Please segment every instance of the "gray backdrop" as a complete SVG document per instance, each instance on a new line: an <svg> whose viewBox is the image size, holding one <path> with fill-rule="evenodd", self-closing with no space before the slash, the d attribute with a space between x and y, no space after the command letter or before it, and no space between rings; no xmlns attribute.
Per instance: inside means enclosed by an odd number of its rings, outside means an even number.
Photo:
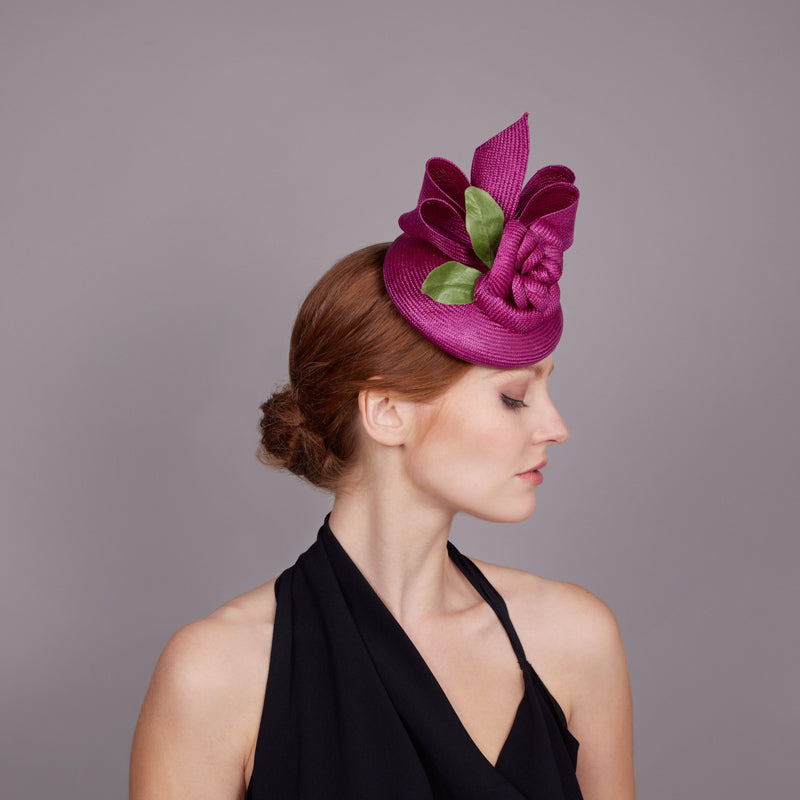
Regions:
<svg viewBox="0 0 800 800"><path fill-rule="evenodd" d="M798 287L798 4L787 0L572 3L341 0L334 2L4 2L0 7L2 238L2 480L0 792L1 797L123 798L132 730L157 656L173 630L286 568L312 542L330 498L256 462L258 406L285 376L288 336L299 302L324 269L349 250L397 236L396 218L414 206L427 156L442 155L468 169L474 147L529 110L532 133L531 171L550 162L573 167L582 196L562 284L565 326L551 392L572 432L568 444L553 448L533 519L510 527L457 518L452 537L468 555L587 585L616 611L625 639L634 691L638 796L650 799L797 797L797 509Z"/></svg>

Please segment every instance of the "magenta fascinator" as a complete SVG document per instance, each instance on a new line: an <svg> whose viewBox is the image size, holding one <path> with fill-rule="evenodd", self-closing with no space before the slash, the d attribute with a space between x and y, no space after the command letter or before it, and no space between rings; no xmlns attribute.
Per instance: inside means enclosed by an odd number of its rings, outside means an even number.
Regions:
<svg viewBox="0 0 800 800"><path fill-rule="evenodd" d="M558 282L562 274L563 252L571 245L579 195L573 172L565 166L551 165L538 170L523 187L529 152L528 113L480 146L474 153L470 179L453 163L440 157L428 159L417 207L398 219L403 232L391 245L385 257L383 272L388 295L403 318L418 332L446 352L468 362L498 368L513 368L532 364L550 355L560 339L563 323Z"/></svg>

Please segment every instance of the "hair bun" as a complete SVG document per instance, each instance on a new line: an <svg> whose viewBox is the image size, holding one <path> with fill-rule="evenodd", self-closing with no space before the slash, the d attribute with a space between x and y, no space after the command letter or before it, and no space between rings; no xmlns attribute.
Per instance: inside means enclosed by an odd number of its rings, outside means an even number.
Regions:
<svg viewBox="0 0 800 800"><path fill-rule="evenodd" d="M261 441L257 457L264 463L281 468L286 468L294 471L297 464L298 452L307 449L301 441L305 436L305 416L299 404L296 390L288 383L280 389L274 392L260 407L263 415L260 423Z"/></svg>

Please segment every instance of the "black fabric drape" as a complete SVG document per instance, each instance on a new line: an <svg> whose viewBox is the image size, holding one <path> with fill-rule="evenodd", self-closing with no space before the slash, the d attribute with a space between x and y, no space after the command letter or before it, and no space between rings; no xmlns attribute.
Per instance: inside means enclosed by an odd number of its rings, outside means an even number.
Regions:
<svg viewBox="0 0 800 800"><path fill-rule="evenodd" d="M448 541L449 556L497 613L508 632L524 673L526 691L496 765L492 765L474 744L422 656L331 532L327 516L314 543L276 581L277 607L265 701L247 800L319 800L325 798L368 800L581 800L575 769L578 745L567 729L563 713L526 660L503 601L476 566Z"/></svg>

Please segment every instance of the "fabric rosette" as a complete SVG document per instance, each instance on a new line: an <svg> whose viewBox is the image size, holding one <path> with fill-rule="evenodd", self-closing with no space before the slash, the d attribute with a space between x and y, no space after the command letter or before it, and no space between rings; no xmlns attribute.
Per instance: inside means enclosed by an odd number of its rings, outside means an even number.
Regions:
<svg viewBox="0 0 800 800"><path fill-rule="evenodd" d="M542 168L523 186L529 151L527 114L478 148L474 154L470 181L454 163L436 157L428 160L416 209L399 217L402 233L391 245L384 261L384 278L389 296L401 315L424 336L454 356L473 363L502 368L524 366L545 358L556 347L564 324L558 282L563 271L563 252L571 245L579 195L572 170L557 164Z"/></svg>

